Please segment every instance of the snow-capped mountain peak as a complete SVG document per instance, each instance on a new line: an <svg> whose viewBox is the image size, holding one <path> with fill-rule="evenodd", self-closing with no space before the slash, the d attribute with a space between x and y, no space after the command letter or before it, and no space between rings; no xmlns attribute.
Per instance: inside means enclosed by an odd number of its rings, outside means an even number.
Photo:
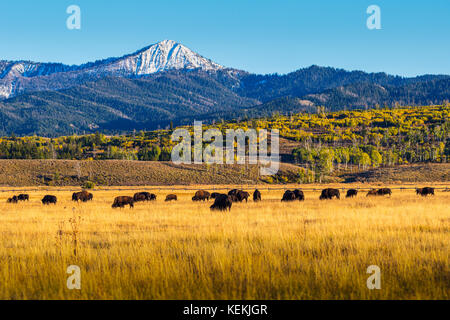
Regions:
<svg viewBox="0 0 450 320"><path fill-rule="evenodd" d="M165 40L145 48L132 54L118 59L112 63L104 67L108 70L114 69L120 73L124 72L139 76L175 69L191 69L214 70L222 69L223 67L203 57L184 46L172 40Z"/></svg>

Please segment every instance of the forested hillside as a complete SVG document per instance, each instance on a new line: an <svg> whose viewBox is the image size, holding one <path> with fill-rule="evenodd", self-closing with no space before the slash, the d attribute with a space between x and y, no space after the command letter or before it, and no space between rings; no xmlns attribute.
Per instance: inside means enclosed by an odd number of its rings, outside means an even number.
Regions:
<svg viewBox="0 0 450 320"><path fill-rule="evenodd" d="M406 78L379 73L369 73L314 66L285 75L256 75L233 69L221 69L212 71L198 70L171 70L143 76L127 77L106 77L72 86L67 89L26 93L0 102L0 135L36 135L54 137L62 135L95 133L97 131L107 134L128 133L134 130L152 130L169 127L171 122L176 126L192 124L193 120L214 121L250 118L304 112L316 113L319 106L328 111L363 109L404 105L427 105L444 103L450 99L450 77L434 75Z"/></svg>
<svg viewBox="0 0 450 320"><path fill-rule="evenodd" d="M204 127L205 130L212 127L218 128L224 132L228 129L248 128L261 129L279 129L282 138L281 153L288 152L291 156L283 158L301 165L305 170L297 174L305 180L318 179L322 176L331 174L334 170L338 170L353 166L363 169L415 163L447 163L450 158L450 105L366 110L342 111L330 113L321 112L317 114L296 114L289 116L278 116L251 119L243 121L224 121ZM74 135L51 139L34 136L24 137L6 137L0 139L0 159L7 159L119 159L149 161L170 161L171 151L175 143L171 141L171 130L142 131L127 135L107 136L99 133L81 136ZM289 148L284 147L289 142Z"/></svg>

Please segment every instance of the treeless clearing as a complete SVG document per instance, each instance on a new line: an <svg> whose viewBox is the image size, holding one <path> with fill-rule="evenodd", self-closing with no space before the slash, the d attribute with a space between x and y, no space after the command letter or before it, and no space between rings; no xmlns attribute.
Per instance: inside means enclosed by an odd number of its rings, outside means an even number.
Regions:
<svg viewBox="0 0 450 320"><path fill-rule="evenodd" d="M30 191L30 201L17 204L5 203L11 192L0 192L0 299L448 299L450 287L449 255L450 249L450 194L438 190L435 197L421 198L412 190L393 190L392 197L366 198L365 193L360 193L356 199L347 199L341 190L341 200L318 201L320 191L305 191L306 202L280 203L283 190L262 190L262 202L235 203L230 213L210 212L210 203L191 202L194 191L178 190L168 189L139 188L135 190L157 193L157 202L137 203L134 209L111 209L115 195L132 195L136 191L94 190L94 202L77 204L71 201L72 190L56 191L46 190ZM365 272L371 264L381 267L381 290L369 290L365 284L369 275ZM81 269L81 290L68 290L66 268L77 264ZM39 202L46 193L58 196L58 204L45 207ZM179 201L168 203L163 201L168 193L176 193ZM306 185L305 189L326 187ZM345 185L352 188L359 185Z"/></svg>

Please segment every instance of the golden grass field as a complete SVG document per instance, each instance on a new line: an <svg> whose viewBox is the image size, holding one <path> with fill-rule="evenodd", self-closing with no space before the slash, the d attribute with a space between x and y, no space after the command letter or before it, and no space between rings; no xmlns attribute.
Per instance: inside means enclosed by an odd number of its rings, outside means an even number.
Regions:
<svg viewBox="0 0 450 320"><path fill-rule="evenodd" d="M435 197L421 198L412 190L394 190L392 198L366 198L364 193L353 199L318 201L319 191L305 191L306 202L281 203L282 190L262 191L263 202L234 204L231 213L210 212L209 207L212 203L192 203L192 191L155 190L159 200L153 203L139 203L132 209L111 209L113 198L118 195L133 195L134 191L96 190L92 203L78 204L71 202L72 190L52 191L40 190L28 192L31 198L29 203L7 204L5 200L14 193L0 191L0 299L306 299L449 299L450 283L449 257L450 249L450 194L438 190ZM369 275L365 272L370 264L381 267L381 290L369 290L365 284ZM81 290L67 290L68 265L78 265L81 269ZM45 193L58 196L58 205L45 207L39 202ZM163 201L167 193L177 193L179 202L167 203ZM152 191L140 187L138 191Z"/></svg>

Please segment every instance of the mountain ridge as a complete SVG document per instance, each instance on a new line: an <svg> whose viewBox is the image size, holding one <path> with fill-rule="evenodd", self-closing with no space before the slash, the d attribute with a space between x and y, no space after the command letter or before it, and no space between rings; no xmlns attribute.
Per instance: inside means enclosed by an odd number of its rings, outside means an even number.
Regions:
<svg viewBox="0 0 450 320"><path fill-rule="evenodd" d="M315 65L282 75L275 74L261 75L222 66L196 53L183 45L171 40L166 40L117 58L109 58L76 66L71 66L55 63L43 64L0 61L0 135L14 134L21 135L37 134L50 136L100 131L111 132L163 128L170 124L181 125L196 120L212 121L248 117L269 116L275 113L315 112L318 105L334 111L346 109L366 108L395 104L414 105L439 104L450 99L450 75L424 75L410 78L390 75L383 72L369 73Z"/></svg>

